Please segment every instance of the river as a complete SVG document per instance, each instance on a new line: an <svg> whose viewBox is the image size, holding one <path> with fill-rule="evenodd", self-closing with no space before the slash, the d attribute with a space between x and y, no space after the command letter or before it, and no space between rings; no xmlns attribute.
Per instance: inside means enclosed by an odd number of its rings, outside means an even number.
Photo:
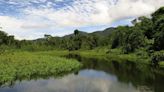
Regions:
<svg viewBox="0 0 164 92"><path fill-rule="evenodd" d="M42 78L27 80L17 81L11 85L9 86L0 87L0 92L164 92L164 74L163 69L157 69L148 65L141 64L137 64L129 61L125 62L119 62L113 61L109 62L105 60L101 59L91 58L84 58L77 55L70 55L66 57L69 58L75 58L84 65L83 66L78 72L68 74L64 76L58 78L50 77L46 78Z"/></svg>

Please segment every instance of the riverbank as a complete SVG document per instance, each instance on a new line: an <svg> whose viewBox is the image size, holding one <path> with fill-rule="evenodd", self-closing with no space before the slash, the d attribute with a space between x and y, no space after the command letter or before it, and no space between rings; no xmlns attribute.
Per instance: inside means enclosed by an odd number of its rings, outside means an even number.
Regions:
<svg viewBox="0 0 164 92"><path fill-rule="evenodd" d="M98 48L91 50L83 50L73 51L69 52L72 54L76 54L87 58L94 58L101 59L105 59L105 60L110 62L111 61L123 62L128 61L137 63L151 65L152 56L143 49L140 49L134 52L135 53L124 54L123 55L122 50L121 48L117 49L110 49L106 47L100 47L102 48ZM164 68L164 63L162 62L157 63L159 64L159 67Z"/></svg>

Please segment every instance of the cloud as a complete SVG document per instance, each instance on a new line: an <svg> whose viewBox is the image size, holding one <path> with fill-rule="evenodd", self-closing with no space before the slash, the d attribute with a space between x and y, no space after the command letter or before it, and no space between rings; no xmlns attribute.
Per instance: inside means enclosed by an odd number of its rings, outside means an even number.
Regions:
<svg viewBox="0 0 164 92"><path fill-rule="evenodd" d="M2 26L7 33L16 35L19 39L34 39L38 37L41 37L41 35L51 33L59 33L61 32L55 32L62 29L67 29L69 27L76 28L92 26L97 25L109 25L113 22L121 19L142 16L147 16L149 15L160 7L164 5L164 1L162 0L67 0L69 1L63 0L56 0L52 1L48 0L27 0L23 1L17 0L9 0L8 3L16 5L24 6L24 8L22 8L18 9L20 14L20 16L16 17L11 15L7 16L0 16ZM26 33L30 34L26 36L25 35ZM66 30L65 31L66 33L70 33L71 32L66 32ZM62 35L60 34L55 34L58 35ZM63 34L64 35L62 31L61 33ZM38 36L35 35L37 34Z"/></svg>
<svg viewBox="0 0 164 92"><path fill-rule="evenodd" d="M45 25L41 23L40 25L39 23L39 25L32 21L21 19L16 18L7 16L0 16L0 21L1 19L0 23L0 27L1 26L3 31L7 32L8 34L13 35L18 39L26 39L24 38L29 39L38 38L44 35L44 34L43 30L41 33L41 28L45 28L46 30L47 26L46 28ZM24 26L25 24L27 28L28 26L26 25L31 25L30 28L31 29L25 28L22 27ZM47 32L49 32L48 30Z"/></svg>
<svg viewBox="0 0 164 92"><path fill-rule="evenodd" d="M103 24L110 23L114 21L122 18L131 17L136 17L141 16L148 15L155 11L158 8L163 5L164 5L164 1L158 0L148 0L150 1L142 0L120 0L115 3L117 4L111 3L115 1L113 0L75 0L72 4L65 7L60 8L62 9L57 10L53 8L37 9L30 8L25 10L25 13L30 15L39 17L43 18L43 17L49 20L54 22L58 26L64 27L67 26L82 26L98 24Z"/></svg>

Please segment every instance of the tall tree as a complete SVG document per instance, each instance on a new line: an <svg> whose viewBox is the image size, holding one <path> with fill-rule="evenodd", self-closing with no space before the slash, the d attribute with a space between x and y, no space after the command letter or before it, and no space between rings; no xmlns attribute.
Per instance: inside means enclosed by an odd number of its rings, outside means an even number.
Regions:
<svg viewBox="0 0 164 92"><path fill-rule="evenodd" d="M154 34L153 25L153 21L149 18L142 16L143 17L139 17L138 19L139 23L138 21L135 25L136 29L137 28L140 30L142 30L144 34L148 39L152 39Z"/></svg>
<svg viewBox="0 0 164 92"><path fill-rule="evenodd" d="M137 30L133 29L131 33L127 35L125 40L124 43L124 49L123 47L124 53L127 53L132 52L139 48L144 46L145 44L145 38L143 33L139 30Z"/></svg>
<svg viewBox="0 0 164 92"><path fill-rule="evenodd" d="M164 7L163 7L159 9L154 13L152 14L154 25L155 35L154 46L156 50L163 50L164 48Z"/></svg>

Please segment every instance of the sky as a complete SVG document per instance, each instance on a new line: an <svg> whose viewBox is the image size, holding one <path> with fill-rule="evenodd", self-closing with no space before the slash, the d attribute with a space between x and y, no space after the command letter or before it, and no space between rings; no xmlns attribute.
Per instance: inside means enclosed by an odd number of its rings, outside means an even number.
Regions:
<svg viewBox="0 0 164 92"><path fill-rule="evenodd" d="M14 35L16 39L35 39L40 38L44 36L44 34L50 34L54 36L63 36L71 33L76 29L87 32L99 31L109 27L115 27L121 25L131 25L131 21L137 17L142 16L148 16L162 6L164 6L164 0L0 0L0 27L2 27L1 31L4 31L10 35Z"/></svg>

